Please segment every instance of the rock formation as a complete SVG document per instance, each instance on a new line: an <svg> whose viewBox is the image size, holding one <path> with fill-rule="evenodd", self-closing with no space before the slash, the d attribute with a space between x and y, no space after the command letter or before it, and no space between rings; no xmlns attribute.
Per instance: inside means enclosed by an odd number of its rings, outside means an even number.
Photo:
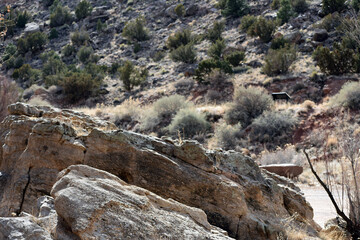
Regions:
<svg viewBox="0 0 360 240"><path fill-rule="evenodd" d="M90 239L91 233L98 239L103 239L101 234L111 234L104 238L111 239L118 234L139 236L138 228L148 229L146 239L157 239L158 234L169 234L171 240L186 235L191 239L200 236L216 239L227 238L221 231L226 231L230 237L238 239L275 239L284 232L284 223L291 216L297 216L292 227L306 228L316 233L308 223L312 223L313 211L296 187L289 181L260 169L252 159L236 152L211 151L205 149L195 141L176 142L169 139L160 139L117 129L111 124L90 118L80 113L43 107L34 107L20 103L9 106L10 115L0 124L0 216L7 217L25 212L38 216L41 210L33 204L40 197L51 194L55 199L55 209L59 217L57 227L50 228L53 239L64 239L59 236L71 236L78 239ZM114 226L125 220L129 222L130 232L112 227L110 232L107 226ZM127 219L128 215L131 211L133 219ZM69 165L87 165L94 168ZM61 231L55 229L67 229L68 233ZM109 211L104 211L104 205L108 206ZM169 221L174 229L169 230ZM11 218L0 218L9 222Z"/></svg>

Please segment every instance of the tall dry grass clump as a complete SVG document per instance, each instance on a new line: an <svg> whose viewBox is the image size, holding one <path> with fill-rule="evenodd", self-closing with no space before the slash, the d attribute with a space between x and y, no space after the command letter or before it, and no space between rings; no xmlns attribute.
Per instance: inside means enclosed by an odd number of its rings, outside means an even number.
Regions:
<svg viewBox="0 0 360 240"><path fill-rule="evenodd" d="M7 106L13 103L18 99L19 93L15 82L11 81L6 78L2 76L0 76L0 121L1 121L8 115Z"/></svg>

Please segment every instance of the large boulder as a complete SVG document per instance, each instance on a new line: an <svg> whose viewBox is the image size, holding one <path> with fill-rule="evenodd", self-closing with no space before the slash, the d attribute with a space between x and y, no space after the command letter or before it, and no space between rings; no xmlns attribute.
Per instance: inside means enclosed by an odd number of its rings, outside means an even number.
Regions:
<svg viewBox="0 0 360 240"><path fill-rule="evenodd" d="M114 125L94 119L80 113L67 110L62 111L46 107L34 107L20 103L9 106L10 115L0 125L0 187L0 216L9 216L23 211L32 212L37 198L45 194L49 194L59 172L73 164L85 164L108 172L120 178L129 184L144 188L166 199L171 198L180 203L203 210L207 215L209 223L227 231L230 237L238 239L275 239L284 232L283 223L291 216L297 213L303 217L297 221L297 227L304 223L307 227L312 221L312 208L293 185L283 183L290 180L280 180L270 174L263 173L253 159L236 152L208 151L195 141L174 142L168 139L161 139L116 129Z"/></svg>

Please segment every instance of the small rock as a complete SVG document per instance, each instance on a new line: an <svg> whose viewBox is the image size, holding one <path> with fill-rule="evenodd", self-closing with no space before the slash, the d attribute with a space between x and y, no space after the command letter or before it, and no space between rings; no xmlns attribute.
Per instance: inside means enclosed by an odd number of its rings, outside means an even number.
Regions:
<svg viewBox="0 0 360 240"><path fill-rule="evenodd" d="M38 24L34 22L30 22L32 23L27 23L25 26L24 32L27 33L31 33L40 31L40 28Z"/></svg>
<svg viewBox="0 0 360 240"><path fill-rule="evenodd" d="M328 37L328 32L324 29L315 29L314 33L313 38L314 41L321 42L325 41Z"/></svg>

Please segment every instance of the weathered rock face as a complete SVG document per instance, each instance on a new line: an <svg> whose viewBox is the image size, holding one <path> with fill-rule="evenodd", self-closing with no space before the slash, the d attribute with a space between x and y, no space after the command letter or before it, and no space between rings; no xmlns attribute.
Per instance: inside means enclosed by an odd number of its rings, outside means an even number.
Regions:
<svg viewBox="0 0 360 240"><path fill-rule="evenodd" d="M170 199L166 200L144 189L127 184L112 174L83 165L77 165L68 168L60 173L59 180L54 186L51 193L55 200L55 208L59 216L64 221L59 221L58 228L69 229L81 239L133 239L230 239L225 231L213 226L208 223L206 215L202 210L190 207Z"/></svg>
<svg viewBox="0 0 360 240"><path fill-rule="evenodd" d="M285 184L269 174L262 173L252 159L235 152L208 151L196 142L188 141L177 143L167 139L163 140L134 133L115 129L113 125L92 119L84 115L69 111L59 111L54 109L34 107L18 103L9 107L10 114L0 126L0 164L0 185L3 189L0 193L0 216L9 216L12 212L19 213L23 211L32 212L34 201L40 196L49 194L59 172L71 165L83 164L112 173L129 184L144 188L164 198L171 198L185 205L201 209L205 212L210 223L228 232L230 237L238 239L276 239L278 233L283 231L283 221L293 214L298 214L304 222L312 222L312 209L299 192L289 184ZM54 186L53 194L55 197L58 187ZM56 200L56 206L61 206L61 200ZM86 197L86 194L77 197ZM67 217L63 216L66 222Z"/></svg>

